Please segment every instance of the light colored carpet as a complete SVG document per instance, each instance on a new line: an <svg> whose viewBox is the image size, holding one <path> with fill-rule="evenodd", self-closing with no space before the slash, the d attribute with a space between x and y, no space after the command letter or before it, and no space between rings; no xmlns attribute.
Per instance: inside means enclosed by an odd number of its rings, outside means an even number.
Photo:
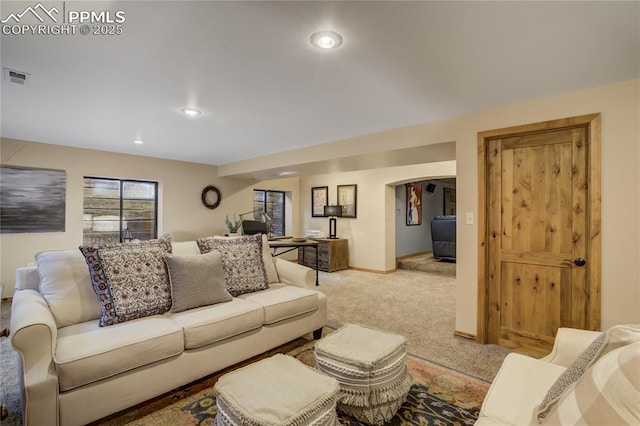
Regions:
<svg viewBox="0 0 640 426"><path fill-rule="evenodd" d="M454 337L455 325L455 294L456 278L452 277L407 270L399 270L390 274L376 274L353 270L345 270L336 272L320 274L320 290L328 296L328 325L336 328L348 322L360 323L400 334L406 337L408 342L408 352L442 365L488 381L492 381L509 349L494 345L481 345L468 340Z"/></svg>
<svg viewBox="0 0 640 426"><path fill-rule="evenodd" d="M481 345L454 337L455 321L455 292L456 278L408 270L400 270L391 274L377 274L353 270L346 270L330 273L320 272L320 290L328 296L328 325L335 329L348 322L364 324L404 335L407 339L409 353L490 382L497 372L505 356L509 353L507 349L493 345ZM3 426L19 426L21 421L16 359L8 338L0 340L0 366L1 370L0 397L10 408L10 416L1 422ZM4 301L2 307L1 327L9 327L10 302Z"/></svg>
<svg viewBox="0 0 640 426"><path fill-rule="evenodd" d="M432 253L424 254L398 260L398 269L403 269L414 270L442 275L456 276L456 263L448 261L434 259Z"/></svg>

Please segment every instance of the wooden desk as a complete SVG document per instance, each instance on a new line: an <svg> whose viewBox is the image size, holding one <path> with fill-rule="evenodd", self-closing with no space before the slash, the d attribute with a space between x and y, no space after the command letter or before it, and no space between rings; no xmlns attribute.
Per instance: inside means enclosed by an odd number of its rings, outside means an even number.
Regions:
<svg viewBox="0 0 640 426"><path fill-rule="evenodd" d="M302 242L297 242L292 240L282 239L275 240L270 240L269 245L273 250L272 255L273 257L281 255L289 252L293 250L302 248L303 254L306 247L313 247L315 250L315 261L316 281L315 285L319 286L318 258L318 247L319 243L318 241L310 240L308 239ZM276 251L280 248L288 249L279 253Z"/></svg>

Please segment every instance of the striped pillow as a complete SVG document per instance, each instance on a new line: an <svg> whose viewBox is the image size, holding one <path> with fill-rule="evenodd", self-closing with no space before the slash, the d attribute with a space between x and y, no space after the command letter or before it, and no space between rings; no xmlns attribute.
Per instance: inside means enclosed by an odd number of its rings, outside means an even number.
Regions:
<svg viewBox="0 0 640 426"><path fill-rule="evenodd" d="M552 409L542 424L547 425L564 425L573 424L596 425L623 425L640 424L640 342L628 345L609 353L601 358L563 395Z"/></svg>
<svg viewBox="0 0 640 426"><path fill-rule="evenodd" d="M589 367L590 367L604 355L623 346L640 341L640 325L618 325L610 328L598 336L587 349L584 350L551 387L543 400L536 410L536 415L540 424L548 414L553 406L559 399L574 383L578 381Z"/></svg>

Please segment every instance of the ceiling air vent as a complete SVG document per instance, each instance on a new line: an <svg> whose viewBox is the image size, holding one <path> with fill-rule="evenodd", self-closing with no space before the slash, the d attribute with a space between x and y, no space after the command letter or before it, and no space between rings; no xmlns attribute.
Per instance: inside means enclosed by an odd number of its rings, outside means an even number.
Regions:
<svg viewBox="0 0 640 426"><path fill-rule="evenodd" d="M14 70L7 68L3 68L3 72L4 80L14 83L22 85L28 85L30 78L30 74L20 71Z"/></svg>

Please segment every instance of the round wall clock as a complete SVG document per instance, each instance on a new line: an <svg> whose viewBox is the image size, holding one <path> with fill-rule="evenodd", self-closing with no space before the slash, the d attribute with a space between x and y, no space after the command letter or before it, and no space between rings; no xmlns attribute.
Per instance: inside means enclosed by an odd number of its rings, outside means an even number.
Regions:
<svg viewBox="0 0 640 426"><path fill-rule="evenodd" d="M204 188L201 195L201 200L204 206L210 209L214 209L219 206L222 198L221 194L218 188L213 185L209 185Z"/></svg>

